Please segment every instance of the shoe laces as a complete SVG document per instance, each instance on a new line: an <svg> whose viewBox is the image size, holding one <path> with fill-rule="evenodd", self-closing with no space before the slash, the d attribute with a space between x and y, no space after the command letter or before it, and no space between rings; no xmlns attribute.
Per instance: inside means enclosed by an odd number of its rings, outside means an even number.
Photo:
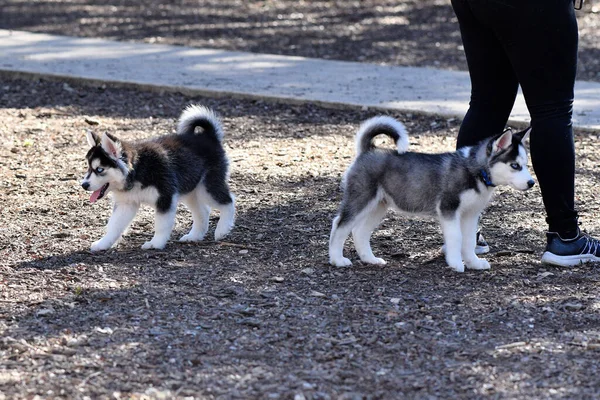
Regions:
<svg viewBox="0 0 600 400"><path fill-rule="evenodd" d="M600 241L584 233L582 236L585 238L585 244L580 254L593 254L595 255L600 247Z"/></svg>

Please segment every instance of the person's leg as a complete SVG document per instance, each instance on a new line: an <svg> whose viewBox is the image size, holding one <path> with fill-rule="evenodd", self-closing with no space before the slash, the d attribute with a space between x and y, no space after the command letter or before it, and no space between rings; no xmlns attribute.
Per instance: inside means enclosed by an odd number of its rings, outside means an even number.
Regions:
<svg viewBox="0 0 600 400"><path fill-rule="evenodd" d="M506 0L500 4L496 2L493 9L478 2L475 12L482 20L490 25L502 42L522 89L531 117L532 129L530 143L532 163L541 189L550 231L557 232L563 237L577 236L577 214L574 208L574 173L575 158L571 120L577 60L578 34L572 0Z"/></svg>
<svg viewBox="0 0 600 400"><path fill-rule="evenodd" d="M571 117L576 70L578 39L577 25L572 0L504 0L496 2L485 2L473 1L473 10L478 18L493 29L506 51L522 88L532 118L531 147L532 162L541 188L549 226L546 248L541 262L563 266L569 266L592 261L600 263L600 240L578 231L577 214L574 208L574 175L575 157Z"/></svg>
<svg viewBox="0 0 600 400"><path fill-rule="evenodd" d="M482 23L473 12L468 0L452 0L452 5L459 23L465 53L467 60L471 82L471 97L469 109L465 116L460 128L457 140L457 148L474 145L484 139L502 133L514 104L518 88L518 82L508 58L501 43L492 29L486 23Z"/></svg>
<svg viewBox="0 0 600 400"><path fill-rule="evenodd" d="M502 133L513 107L518 89L518 81L501 43L493 31L486 23L482 23L474 14L468 0L452 0L452 5L458 20L471 82L471 96L468 110L462 122L457 139L456 148L471 146L486 138ZM476 254L483 254L489 252L489 245L478 230L476 237Z"/></svg>

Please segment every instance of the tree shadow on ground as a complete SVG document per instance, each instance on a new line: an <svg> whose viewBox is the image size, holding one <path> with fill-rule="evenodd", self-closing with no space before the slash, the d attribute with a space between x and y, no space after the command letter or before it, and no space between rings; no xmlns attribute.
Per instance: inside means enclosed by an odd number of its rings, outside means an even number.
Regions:
<svg viewBox="0 0 600 400"><path fill-rule="evenodd" d="M147 4L135 3L110 7L95 5L91 2L77 6L71 3L57 4L42 1L33 12L24 12L18 4L7 4L0 20L0 26L6 29L24 30L57 34L99 37L122 40L148 41L232 50L344 60L396 63L400 61L405 65L452 66L464 64L458 29L451 6L433 1L397 3L379 1L361 2L312 3L280 2L273 7L231 1L214 4L183 3L175 7L163 4L159 7L152 7Z"/></svg>
<svg viewBox="0 0 600 400"><path fill-rule="evenodd" d="M18 213L23 230L2 245L14 246L14 253L23 256L7 265L14 257L9 246L0 262L1 391L14 395L115 397L114 391L124 394L141 393L149 397L201 396L231 398L292 397L301 393L307 398L355 397L545 397L550 387L560 391L565 397L583 397L597 388L599 375L595 348L600 343L600 306L597 300L598 271L596 266L580 266L568 270L539 265L538 257L543 245L542 205L535 190L525 193L501 191L484 217L493 251L490 256L492 271L469 271L460 275L446 268L440 256L441 236L436 222L389 215L373 238L375 252L390 261L383 267L356 263L352 268L338 269L327 265L328 232L340 198L338 173L334 169L321 175L296 174L302 163L274 172L273 177L259 174L260 164L252 172L237 170L233 177L244 191L240 197L237 225L225 244L169 244L165 251L142 251L138 247L151 236L151 224L136 224L118 249L96 255L83 250L102 232L107 211L101 207L83 207L84 198L66 196L61 187L53 187L42 177L25 181L10 174L9 183L27 189L3 198L5 205L32 203ZM32 164L42 172L69 158L33 156L33 162L21 153L10 156ZM77 157L73 142L63 146L69 157ZM339 112L341 120L356 118L353 112ZM132 94L133 110L145 98ZM294 130L279 132L282 138L294 138ZM346 248L353 261L357 259L349 241ZM185 233L179 226L174 237ZM249 133L257 141L261 133ZM232 143L242 142L241 134Z"/></svg>
<svg viewBox="0 0 600 400"><path fill-rule="evenodd" d="M339 269L326 265L326 240L333 207L294 199L283 204L259 206L245 210L238 218L239 226L225 246L210 242L199 246L170 244L165 251L141 251L131 242L113 251L97 254L78 251L12 265L13 279L34 291L48 290L42 302L22 303L13 309L3 306L4 320L10 320L2 345L22 366L42 357L48 366L69 371L52 382L71 382L66 395L80 393L97 396L114 391L143 393L150 386L168 393L226 394L236 390L248 394L318 392L340 395L348 391L372 395L374 386L383 398L394 392L409 396L433 395L444 389L461 393L456 380L484 385L491 369L506 375L517 365L527 365L529 378L521 380L522 385L542 378L547 370L539 366L551 359L556 370L568 366L585 382L594 382L594 357L580 345L567 344L585 337L595 339L600 320L594 293L584 289L598 277L593 267L579 267L569 271L540 268L529 254L492 256L493 270L458 274L446 268L438 250L425 247L437 233L435 224L392 217L382 225L383 232L393 227L394 233L376 236L374 243L378 253L401 252L385 267L356 264L351 268ZM562 347L562 353L536 354L537 363L494 348L521 341L526 355L534 342L550 348ZM331 178L315 185L315 198L336 197L337 181ZM404 232L416 232L420 240L409 242L402 239ZM442 379L429 386L431 374L442 374ZM513 389L498 387L498 394L510 395ZM581 359L576 367L570 364L573 356ZM528 389L531 394L542 389L534 385ZM530 235L522 232L512 242ZM136 373L123 375L123 367ZM506 211L500 203L494 212ZM264 240L251 239L261 233Z"/></svg>

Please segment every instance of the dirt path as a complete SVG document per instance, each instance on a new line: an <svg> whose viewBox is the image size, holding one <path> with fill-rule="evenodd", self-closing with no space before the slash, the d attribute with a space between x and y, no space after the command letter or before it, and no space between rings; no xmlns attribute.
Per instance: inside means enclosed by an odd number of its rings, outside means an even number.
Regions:
<svg viewBox="0 0 600 400"><path fill-rule="evenodd" d="M600 308L597 266L562 269L542 267L538 261L544 244L542 206L537 188L524 194L502 189L486 215L485 232L492 245L492 271L457 274L445 268L439 250L443 241L433 220L407 219L390 213L374 239L374 250L390 262L385 268L356 264L350 269L335 269L326 264L329 228L339 200L339 177L353 157L352 137L360 121L373 115L368 111L346 111L228 99L214 100L120 89L72 86L46 82L3 81L0 94L0 359L0 398L218 398L347 399L376 398L593 398L599 395ZM84 131L111 132L126 139L143 138L173 131L175 120L188 102L200 102L213 107L223 115L228 153L232 161L231 187L238 197L238 223L227 243L171 244L163 251L143 251L138 247L151 236L152 218L148 209L136 218L130 233L116 250L100 254L88 253L89 244L101 235L111 206L107 200L90 205L87 194L77 186L86 167ZM595 135L577 134L579 202L585 227L599 235L597 188L600 147ZM410 127L412 149L434 152L453 149L459 121L397 114ZM180 209L175 237L182 235L192 222L188 211Z"/></svg>

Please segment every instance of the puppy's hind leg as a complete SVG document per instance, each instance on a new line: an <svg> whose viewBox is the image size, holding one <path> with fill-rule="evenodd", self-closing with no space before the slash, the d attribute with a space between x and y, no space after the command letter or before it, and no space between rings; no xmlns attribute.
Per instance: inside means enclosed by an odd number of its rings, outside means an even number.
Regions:
<svg viewBox="0 0 600 400"><path fill-rule="evenodd" d="M343 252L344 244L352 229L354 221L348 214L343 211L339 215L334 218L332 225L332 229L329 242L329 261L331 265L339 267L344 267L352 265L351 261L343 256Z"/></svg>
<svg viewBox="0 0 600 400"><path fill-rule="evenodd" d="M373 232L377 227L385 215L388 207L382 202L378 202L372 209L362 215L358 220L355 227L352 231L353 238L356 249L361 260L366 263L373 264L383 265L387 263L383 259L375 257L370 246L370 239Z"/></svg>
<svg viewBox="0 0 600 400"><path fill-rule="evenodd" d="M158 207L155 213L155 233L152 239L142 245L142 249L163 249L170 237L175 221L177 206L177 200L174 195L168 208Z"/></svg>
<svg viewBox="0 0 600 400"><path fill-rule="evenodd" d="M215 231L215 240L219 241L229 233L234 226L235 216L235 197L231 194L227 184L225 175L221 172L212 174L206 177L204 187L200 188L201 193L200 197L203 197L206 203L220 212L220 216Z"/></svg>
<svg viewBox="0 0 600 400"><path fill-rule="evenodd" d="M226 203L215 206L220 212L219 222L217 224L215 231L215 240L218 241L222 239L229 234L234 225L235 219L235 197L232 195L230 195L231 202Z"/></svg>
<svg viewBox="0 0 600 400"><path fill-rule="evenodd" d="M192 227L189 233L181 237L178 241L185 242L202 241L208 229L210 210L211 210L209 206L201 202L196 189L187 195L182 197L181 200L190 210L192 214L193 222Z"/></svg>

